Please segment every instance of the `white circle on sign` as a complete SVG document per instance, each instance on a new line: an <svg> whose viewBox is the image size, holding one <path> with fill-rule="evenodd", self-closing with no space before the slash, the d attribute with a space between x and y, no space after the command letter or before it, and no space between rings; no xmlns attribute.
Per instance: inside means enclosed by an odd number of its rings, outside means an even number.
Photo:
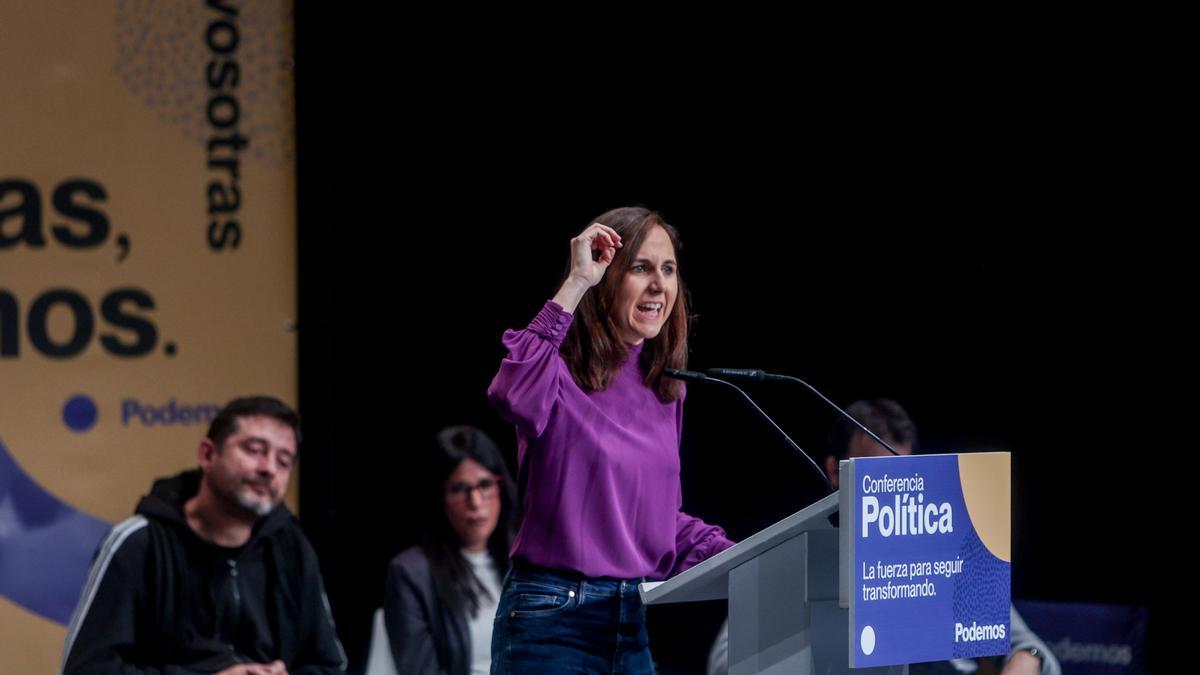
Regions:
<svg viewBox="0 0 1200 675"><path fill-rule="evenodd" d="M876 643L876 638L874 630L872 626L868 625L862 631L860 638L860 645L862 650L865 655L871 655L875 649Z"/></svg>

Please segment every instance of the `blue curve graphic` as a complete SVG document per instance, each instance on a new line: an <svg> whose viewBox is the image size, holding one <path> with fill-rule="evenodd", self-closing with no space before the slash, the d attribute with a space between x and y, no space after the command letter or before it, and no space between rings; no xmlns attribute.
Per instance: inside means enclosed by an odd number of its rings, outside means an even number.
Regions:
<svg viewBox="0 0 1200 675"><path fill-rule="evenodd" d="M110 527L109 523L83 513L46 491L22 470L0 440L0 595L36 614L65 625L78 602L95 549Z"/></svg>

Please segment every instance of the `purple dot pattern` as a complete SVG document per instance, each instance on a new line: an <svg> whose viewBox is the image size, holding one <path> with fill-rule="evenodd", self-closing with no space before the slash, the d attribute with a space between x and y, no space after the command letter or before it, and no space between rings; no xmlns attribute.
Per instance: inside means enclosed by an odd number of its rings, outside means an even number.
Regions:
<svg viewBox="0 0 1200 675"><path fill-rule="evenodd" d="M1009 622L1009 605L1000 606L993 600L997 597L1008 597L1011 592L1010 564L995 557L972 529L964 539L960 553L963 562L963 573L955 578L953 596L953 617L968 617L979 624L1000 624ZM981 645L1003 645L1003 650L1007 650L1010 639L982 642L958 642L954 646L956 658L971 657Z"/></svg>

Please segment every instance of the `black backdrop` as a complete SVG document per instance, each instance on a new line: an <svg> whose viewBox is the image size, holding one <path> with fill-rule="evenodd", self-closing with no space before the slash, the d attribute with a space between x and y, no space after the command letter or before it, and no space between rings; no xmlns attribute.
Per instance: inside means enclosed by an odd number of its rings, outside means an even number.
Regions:
<svg viewBox="0 0 1200 675"><path fill-rule="evenodd" d="M681 270L694 296L693 366L760 367L804 377L842 405L860 397L890 396L904 403L917 422L925 450L1011 449L1014 469L1014 597L1151 604L1151 458L1161 446L1150 434L1165 391L1155 378L1170 361L1160 326L1170 277L1152 226L1159 220L1146 178L1083 101L1057 93L1048 79L1033 86L947 76L918 80L866 70L819 78L781 54L752 53L742 61L674 55L663 63L563 64L561 51L509 46L501 37L479 45L445 32L448 41L412 49L401 35L322 5L302 3L298 14L297 65L300 235L300 401L305 423L301 518L321 557L339 630L357 668L365 654L370 613L380 602L387 559L413 542L422 506L414 498L432 436L443 425L468 422L488 430L514 461L515 438L484 400L484 391L500 360L500 332L525 323L557 288L570 237L606 208L637 203L659 210L682 231ZM690 390L682 453L685 509L742 538L805 505L819 493L809 470L724 391ZM701 662L724 610L715 603L651 612L655 655L665 671L693 672ZM801 390L756 387L752 391L804 448L819 452L832 414ZM881 88L860 89L864 72Z"/></svg>

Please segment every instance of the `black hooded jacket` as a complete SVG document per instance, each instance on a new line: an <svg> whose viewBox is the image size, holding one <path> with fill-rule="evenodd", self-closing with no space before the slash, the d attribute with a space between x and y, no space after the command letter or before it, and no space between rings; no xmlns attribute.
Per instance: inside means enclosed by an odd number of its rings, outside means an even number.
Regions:
<svg viewBox="0 0 1200 675"><path fill-rule="evenodd" d="M116 525L100 544L78 605L69 626L64 652L64 673L214 673L239 663L283 661L291 675L345 672L345 657L337 638L322 583L316 555L289 511L282 504L257 522L247 543L239 548L225 548L201 539L186 522L182 505L199 490L200 472L194 470L156 481L149 495L141 499L134 516Z"/></svg>

